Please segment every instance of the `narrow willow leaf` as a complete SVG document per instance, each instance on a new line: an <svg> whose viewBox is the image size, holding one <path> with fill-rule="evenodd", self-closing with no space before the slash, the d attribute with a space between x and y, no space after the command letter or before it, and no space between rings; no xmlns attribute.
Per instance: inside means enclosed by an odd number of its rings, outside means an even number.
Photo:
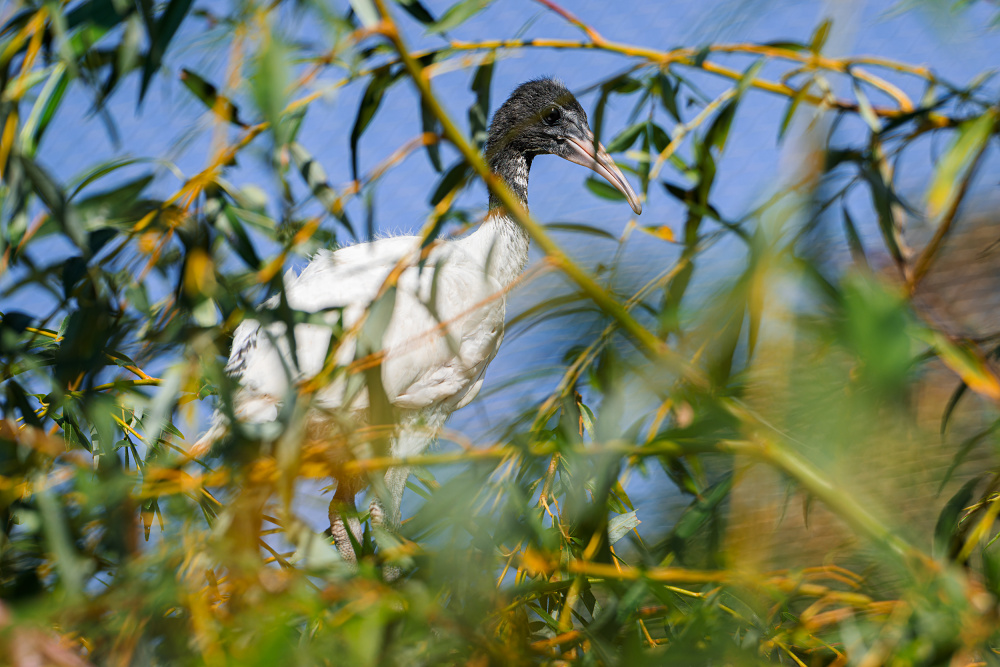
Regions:
<svg viewBox="0 0 1000 667"><path fill-rule="evenodd" d="M442 33L454 29L491 4L492 0L463 0L451 6L441 17L438 21L428 27L428 34Z"/></svg>
<svg viewBox="0 0 1000 667"><path fill-rule="evenodd" d="M607 144L606 148L607 152L612 153L620 152L629 149L646 129L647 123L646 120L636 123L621 132Z"/></svg>
<svg viewBox="0 0 1000 667"><path fill-rule="evenodd" d="M377 25L381 19L380 14L371 0L349 0L351 6L355 14L359 19L364 27L369 29Z"/></svg>
<svg viewBox="0 0 1000 667"><path fill-rule="evenodd" d="M422 132L426 133L441 134L441 126L440 122L423 99L421 99L421 118ZM428 158L436 172L440 173L443 169L440 156L440 142L430 142L425 144L425 148Z"/></svg>
<svg viewBox="0 0 1000 667"><path fill-rule="evenodd" d="M713 515L721 502L727 497L732 486L733 478L730 472L706 490L700 499L695 500L685 511L680 518L674 528L673 535L680 540L685 541L693 536Z"/></svg>
<svg viewBox="0 0 1000 667"><path fill-rule="evenodd" d="M425 25L436 22L433 16L419 0L395 0L403 9L415 19Z"/></svg>
<svg viewBox="0 0 1000 667"><path fill-rule="evenodd" d="M973 348L952 341L945 334L929 328L915 327L913 331L914 336L931 347L948 367L959 376L971 390L995 401L1000 401L1000 382L987 363Z"/></svg>
<svg viewBox="0 0 1000 667"><path fill-rule="evenodd" d="M106 175L111 173L119 169L127 167L143 161L137 158L118 158L102 163L75 177L71 180L70 185L74 188L69 198L73 199L85 188L92 183Z"/></svg>
<svg viewBox="0 0 1000 667"><path fill-rule="evenodd" d="M140 105L144 98L153 75L159 68L168 46L191 7L193 0L169 0L167 7L153 26L148 25L150 45L145 60L142 76L139 99Z"/></svg>
<svg viewBox="0 0 1000 667"><path fill-rule="evenodd" d="M352 176L356 181L358 178L358 155L357 150L360 139L376 114L386 91L396 78L387 67L378 70L374 73L371 80L362 97L351 134L350 141Z"/></svg>
<svg viewBox="0 0 1000 667"><path fill-rule="evenodd" d="M952 207L961 190L960 185L971 167L985 148L995 128L998 116L996 109L990 109L977 118L962 123L958 128L950 146L938 163L927 194L927 213L929 218L935 220Z"/></svg>
<svg viewBox="0 0 1000 667"><path fill-rule="evenodd" d="M662 225L660 226L639 226L638 229L661 240L673 243L677 241L672 228L666 225Z"/></svg>
<svg viewBox="0 0 1000 667"><path fill-rule="evenodd" d="M328 212L332 214L355 239L357 237L349 220L346 216L337 194L328 183L326 173L321 164L298 142L292 142L289 146L289 151L302 177L312 193Z"/></svg>
<svg viewBox="0 0 1000 667"><path fill-rule="evenodd" d="M638 526L641 522L636 515L634 510L627 513L618 515L609 520L608 527L608 536L609 544L613 545L619 541L632 530Z"/></svg>
<svg viewBox="0 0 1000 667"><path fill-rule="evenodd" d="M648 125L647 132L652 142L653 147L658 154L663 152L671 142L671 139L668 133L661 127L654 123L650 122Z"/></svg>
<svg viewBox="0 0 1000 667"><path fill-rule="evenodd" d="M86 248L86 240L84 231L74 210L69 204L61 187L36 163L26 156L22 155L20 161L26 175L33 185L38 196L49 210L52 216L61 227L66 235L81 249Z"/></svg>
<svg viewBox="0 0 1000 667"><path fill-rule="evenodd" d="M808 49L814 53L819 54L826 43L829 37L832 25L831 19L825 19L816 29L811 37Z"/></svg>
<svg viewBox="0 0 1000 667"><path fill-rule="evenodd" d="M53 67L50 75L38 96L28 117L25 121L21 133L21 151L30 156L33 156L40 142L43 133L59 105L66 90L69 80L64 63L60 62Z"/></svg>
<svg viewBox="0 0 1000 667"><path fill-rule="evenodd" d="M952 460L939 485L937 493L940 494L944 488L951 479L955 471L964 461L970 452L978 445L995 432L1000 425L1000 421L995 421L992 425L965 439L959 446L952 458Z"/></svg>
<svg viewBox="0 0 1000 667"><path fill-rule="evenodd" d="M70 600L76 601L82 598L85 584L91 569L89 560L79 555L75 547L74 541L67 528L64 514L59 503L53 495L45 478L40 476L32 483L36 490L33 496L37 503L43 518L42 525L44 529L48 546L54 556L52 560L60 581Z"/></svg>
<svg viewBox="0 0 1000 667"><path fill-rule="evenodd" d="M863 175L869 183L874 208L878 217L879 227L887 248L896 262L903 262L902 253L897 240L897 231L895 223L895 217L892 210L892 205L895 200L895 196L877 168L866 164L862 169Z"/></svg>
<svg viewBox="0 0 1000 667"><path fill-rule="evenodd" d="M763 45L775 48L797 51L809 51L809 46L800 42L788 41L782 41L775 41L767 42Z"/></svg>
<svg viewBox="0 0 1000 667"><path fill-rule="evenodd" d="M464 186L471 172L471 167L463 160L452 165L443 175L439 181L431 197L430 202L431 206L436 206L450 193L455 190Z"/></svg>
<svg viewBox="0 0 1000 667"><path fill-rule="evenodd" d="M856 78L852 78L852 85L857 100L859 113L862 118L873 132L877 134L882 131L882 124L875 112L871 103L861 87L859 82Z"/></svg>
<svg viewBox="0 0 1000 667"><path fill-rule="evenodd" d="M226 97L219 95L217 88L195 72L185 68L181 71L181 80L188 89L214 113L224 120L242 127L247 125L240 120L238 108Z"/></svg>
<svg viewBox="0 0 1000 667"><path fill-rule="evenodd" d="M811 85L811 81L802 84L795 94L789 102L785 114L779 127L778 138L779 142L782 140L798 108L802 101L808 94Z"/></svg>
<svg viewBox="0 0 1000 667"><path fill-rule="evenodd" d="M263 44L254 61L254 70L250 83L256 105L261 111L264 117L271 124L271 128L277 135L282 131L281 113L286 104L286 93L291 76L287 47L274 35L266 35L263 39ZM278 145L283 145L288 140L283 136L276 136L275 140Z"/></svg>
<svg viewBox="0 0 1000 667"><path fill-rule="evenodd" d="M478 67L472 81L470 89L476 96L475 103L469 108L468 115L471 135L476 146L481 149L485 143L487 135L488 117L490 106L490 89L494 68L494 61L491 56L487 56L483 63Z"/></svg>
<svg viewBox="0 0 1000 667"><path fill-rule="evenodd" d="M117 3L113 0L90 0L76 6L70 11L65 14L65 22L68 30L74 29L85 23L89 23L110 29L115 26L135 9L124 3ZM119 5L124 11L118 12Z"/></svg>
<svg viewBox="0 0 1000 667"><path fill-rule="evenodd" d="M658 90L663 107L678 123L682 123L676 98L679 86L674 85L666 74L661 73L657 75Z"/></svg>
<svg viewBox="0 0 1000 667"><path fill-rule="evenodd" d="M939 515L934 530L934 545L933 553L936 558L948 558L953 550L953 539L959 532L961 515L965 508L971 504L975 488L982 479L981 475L967 481L946 504Z"/></svg>
<svg viewBox="0 0 1000 667"><path fill-rule="evenodd" d="M615 201L624 200L625 196L615 188L606 182L589 176L585 182L586 187L594 194L602 198Z"/></svg>
<svg viewBox="0 0 1000 667"><path fill-rule="evenodd" d="M845 204L842 208L843 224L845 233L852 256L855 262L863 266L867 267L868 263L863 244L855 224L849 213Z"/></svg>
<svg viewBox="0 0 1000 667"><path fill-rule="evenodd" d="M576 223L550 223L545 225L545 228L552 231L562 231L573 232L591 235L617 242L618 238L605 230L588 225Z"/></svg>

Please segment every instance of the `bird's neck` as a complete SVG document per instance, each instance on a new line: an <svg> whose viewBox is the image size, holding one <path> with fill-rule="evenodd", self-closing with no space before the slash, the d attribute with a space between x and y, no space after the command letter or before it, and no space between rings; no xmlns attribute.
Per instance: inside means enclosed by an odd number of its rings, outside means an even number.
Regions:
<svg viewBox="0 0 1000 667"><path fill-rule="evenodd" d="M520 225L512 218L496 195L491 191L489 195L489 212L486 219L480 227L469 239L483 256L488 273L503 286L509 285L519 276L527 262L529 245L529 237ZM531 156L508 148L487 157L492 171L503 180L522 205L527 209L528 184Z"/></svg>
<svg viewBox="0 0 1000 667"><path fill-rule="evenodd" d="M525 208L527 208L529 172L531 165L532 157L514 149L499 150L495 155L488 155L489 166L494 173L502 179ZM491 191L489 195L489 207L491 211L504 208L499 198Z"/></svg>

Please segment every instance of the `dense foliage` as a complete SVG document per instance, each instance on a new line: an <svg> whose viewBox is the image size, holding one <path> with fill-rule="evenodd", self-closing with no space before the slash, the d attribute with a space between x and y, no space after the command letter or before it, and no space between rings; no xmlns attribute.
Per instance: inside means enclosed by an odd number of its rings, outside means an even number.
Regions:
<svg viewBox="0 0 1000 667"><path fill-rule="evenodd" d="M538 2L581 30L579 41L500 35L497 41L463 42L451 38L486 2L463 0L436 17L418 0L237 2L225 13L184 0L83 0L74 3L22 2L0 28L0 271L3 303L57 303L46 311L0 306L0 606L0 654L14 665L655 664L998 664L1000 565L994 541L1000 477L995 471L955 481L964 456L994 440L1000 384L989 360L1000 352L995 337L968 338L923 314L912 302L954 228L969 187L1000 131L998 101L984 79L959 87L924 67L878 59L824 57L829 22L801 42L725 44L660 50L619 43L548 0ZM515 315L514 327L569 318L586 332L552 374L522 379L542 403L504 423L493 442L449 431L438 448L416 459L410 490L422 499L394 545L375 550L366 532L363 563L355 573L298 510L304 482L326 479L337 453L383 435L373 426L330 440L309 440L300 425L317 383L292 390L275 425L238 427L203 460L188 455L206 405L226 406L235 386L222 370L233 329L268 296L281 293L288 258L368 236L377 181L410 153L423 150L440 174L422 233L428 243L478 224L484 209L460 206L463 187L490 176L479 154L491 108L491 79L506 53L543 48L603 50L621 57L622 73L595 78L591 122L600 137L608 101L633 108L627 128L604 141L642 192L664 188L684 213L668 227L635 221L610 243L675 243L681 252L633 289L610 267L582 267L553 240L609 236L583 224L544 225L503 197L547 259L530 267L522 283L555 271L570 285ZM126 85L143 100L162 77L177 77L212 124L209 158L196 174L130 145L112 162L82 165L78 177L60 183L46 166L44 134L55 123L76 123L83 109L64 113L67 100L90 99L98 116ZM787 97L787 113L773 123L778 142L797 132L802 162L775 197L738 219L727 219L716 201L717 169L745 97L766 94ZM769 531L787 509L784 493L804 493L806 512L829 511L862 545L843 561L791 556L785 569L742 552L733 538L740 485L770 471L777 500ZM911 457L972 402L976 432L962 443L946 435L956 459L933 480L949 490L923 522L909 523L860 481L873 451L893 442ZM354 82L365 87L350 136L355 181L331 184L300 128L327 91ZM411 120L425 131L365 175L357 168L361 139L393 88L416 85L423 102ZM219 71L170 71L161 67L181 26L206 32L227 62ZM667 518L637 516L628 482L658 475L686 505ZM435 96L435 77L465 68L470 82L468 125L457 122ZM950 390L927 426L913 397L937 364ZM903 158L929 164L921 200L899 194L894 173ZM712 248L725 245L732 271L712 290L693 288ZM271 180L236 186L230 173L263 154ZM369 369L378 356L327 369L324 380ZM349 461L352 470L376 474L394 462L380 457ZM410 52L406 33L438 35L438 48ZM282 307L256 315L292 324L310 317ZM169 197L150 194L170 173L180 180ZM400 581L383 581L383 562L402 566ZM591 179L594 196L614 198L616 191ZM309 24L322 27L306 41L291 30ZM823 250L839 244L851 251L838 260Z"/></svg>

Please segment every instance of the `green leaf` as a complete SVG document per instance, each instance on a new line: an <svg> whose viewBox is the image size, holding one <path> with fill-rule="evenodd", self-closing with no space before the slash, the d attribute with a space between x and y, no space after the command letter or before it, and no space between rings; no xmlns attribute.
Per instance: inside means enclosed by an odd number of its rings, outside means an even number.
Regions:
<svg viewBox="0 0 1000 667"><path fill-rule="evenodd" d="M700 499L695 500L684 512L673 529L673 535L680 540L686 540L690 538L709 520L723 500L727 497L732 486L733 478L730 472L706 490Z"/></svg>
<svg viewBox="0 0 1000 667"><path fill-rule="evenodd" d="M606 148L607 152L612 153L620 152L629 149L646 129L647 123L645 120L633 125L625 129L607 144Z"/></svg>
<svg viewBox="0 0 1000 667"><path fill-rule="evenodd" d="M658 90L660 98L665 110L678 122L682 123L676 98L679 86L675 86L667 75L660 73L657 76Z"/></svg>
<svg viewBox="0 0 1000 667"><path fill-rule="evenodd" d="M229 99L219 94L217 88L202 77L189 69L183 68L181 74L181 80L188 89L210 110L221 118L242 127L247 126L239 119L239 110Z"/></svg>
<svg viewBox="0 0 1000 667"><path fill-rule="evenodd" d="M397 4L401 6L405 11L418 21L426 25L436 22L434 17L419 0L395 0Z"/></svg>
<svg viewBox="0 0 1000 667"><path fill-rule="evenodd" d="M619 541L627 534L641 523L636 514L636 510L627 513L617 515L608 521L608 536L609 544L613 545Z"/></svg>
<svg viewBox="0 0 1000 667"><path fill-rule="evenodd" d="M597 196L605 199L617 201L624 200L625 196L618 190L603 180L599 180L593 177L588 177L584 184L590 191Z"/></svg>
<svg viewBox="0 0 1000 667"><path fill-rule="evenodd" d="M789 102L785 114L779 127L778 138L779 142L782 140L794 116L795 112L803 100L808 94L811 84L811 80L802 84Z"/></svg>
<svg viewBox="0 0 1000 667"><path fill-rule="evenodd" d="M481 149L487 138L488 117L490 106L490 89L494 68L494 60L490 54L477 69L469 89L476 95L476 100L469 109L468 114L471 135L477 148Z"/></svg>
<svg viewBox="0 0 1000 667"><path fill-rule="evenodd" d="M343 225L352 236L356 236L350 222L344 213L343 208L336 193L327 181L327 175L321 164L298 142L292 142L289 146L289 151L302 177L312 193L323 206L329 212Z"/></svg>
<svg viewBox="0 0 1000 667"><path fill-rule="evenodd" d="M962 123L957 129L951 144L938 163L927 194L927 214L932 220L940 218L942 214L952 208L962 189L961 185L966 175L985 148L995 128L998 116L997 109L990 109L977 118Z"/></svg>
<svg viewBox="0 0 1000 667"><path fill-rule="evenodd" d="M438 21L428 27L428 34L444 33L457 27L490 5L493 0L462 0L449 8L441 17Z"/></svg>
<svg viewBox="0 0 1000 667"><path fill-rule="evenodd" d="M49 485L44 477L39 476L32 484L36 490L34 495L43 518L42 524L49 550L53 555L54 566L60 581L70 599L75 602L81 600L84 593L84 587L92 565L91 561L78 554L67 526L62 508L49 489Z"/></svg>
<svg viewBox="0 0 1000 667"><path fill-rule="evenodd" d="M665 150L671 141L669 134L661 127L655 123L649 122L647 132L649 135L653 146L658 154Z"/></svg>
<svg viewBox="0 0 1000 667"><path fill-rule="evenodd" d="M115 26L134 11L134 7L124 3L117 3L113 0L91 0L80 4L70 11L66 13L65 18L67 30L72 30L87 22L108 29ZM118 10L119 6L124 10L121 14Z"/></svg>
<svg viewBox="0 0 1000 667"><path fill-rule="evenodd" d="M855 224L849 213L845 204L842 208L843 220L843 224L848 243L852 256L857 263L863 266L867 267L868 263L862 241Z"/></svg>
<svg viewBox="0 0 1000 667"><path fill-rule="evenodd" d="M938 487L938 495L951 479L954 473L971 451L999 428L1000 428L1000 421L996 421L990 426L967 438L961 443L953 457Z"/></svg>
<svg viewBox="0 0 1000 667"><path fill-rule="evenodd" d="M859 114L873 132L877 134L882 130L882 124L867 96L862 89L858 80L852 77L852 85L858 104Z"/></svg>
<svg viewBox="0 0 1000 667"><path fill-rule="evenodd" d="M441 134L441 125L438 119L432 112L430 108L422 98L421 100L421 120L422 132L426 133ZM440 142L434 142L425 144L425 150L432 165L436 172L440 173L443 168L440 156Z"/></svg>
<svg viewBox="0 0 1000 667"><path fill-rule="evenodd" d="M826 43L829 37L832 25L831 19L825 19L816 29L812 35L808 49L814 53L819 54Z"/></svg>
<svg viewBox="0 0 1000 667"><path fill-rule="evenodd" d="M81 249L86 248L86 240L84 232L74 209L69 204L62 190L42 168L26 156L22 155L20 159L24 172L33 185L38 196L49 210L51 215L61 227L64 233Z"/></svg>
<svg viewBox="0 0 1000 667"><path fill-rule="evenodd" d="M264 37L262 46L254 62L253 74L250 84L256 104L271 126L272 131L276 134L275 141L277 145L284 145L287 140L283 135L279 136L282 130L281 115L286 103L286 93L290 79L289 56L287 48L277 35L270 34Z"/></svg>
<svg viewBox="0 0 1000 667"><path fill-rule="evenodd" d="M453 164L444 174L440 179L430 200L430 205L435 206L438 204L451 192L456 189L463 187L471 174L471 167L463 160Z"/></svg>
<svg viewBox="0 0 1000 667"><path fill-rule="evenodd" d="M381 19L380 14L371 0L349 0L351 6L355 14L360 20L363 26L370 29L379 23Z"/></svg>
<svg viewBox="0 0 1000 667"><path fill-rule="evenodd" d="M951 558L958 550L954 549L953 538L959 534L962 511L971 504L975 488L982 479L983 474L967 481L946 504L939 515L934 531L933 553L936 558Z"/></svg>
<svg viewBox="0 0 1000 667"><path fill-rule="evenodd" d="M150 45L146 57L142 77L139 99L139 104L143 101L153 74L159 69L168 46L191 7L193 0L169 0L168 5L154 25L146 24L149 32Z"/></svg>
<svg viewBox="0 0 1000 667"><path fill-rule="evenodd" d="M386 90L396 80L397 76L391 73L386 66L375 71L362 97L351 134L350 141L352 176L356 181L358 177L358 156L357 152L359 140L371 122L380 106Z"/></svg>
<svg viewBox="0 0 1000 667"><path fill-rule="evenodd" d="M43 134L48 124L62 100L69 81L64 63L60 62L53 67L50 75L38 96L28 117L25 121L20 136L22 153L33 156L41 140Z"/></svg>
<svg viewBox="0 0 1000 667"><path fill-rule="evenodd" d="M545 228L552 231L559 231L574 232L596 236L617 242L618 238L605 230L588 225L576 223L550 223L545 225Z"/></svg>
<svg viewBox="0 0 1000 667"><path fill-rule="evenodd" d="M896 262L903 262L902 253L897 241L897 233L892 205L897 199L877 168L867 164L862 167L862 173L869 184L874 208L877 214L880 230L887 248Z"/></svg>

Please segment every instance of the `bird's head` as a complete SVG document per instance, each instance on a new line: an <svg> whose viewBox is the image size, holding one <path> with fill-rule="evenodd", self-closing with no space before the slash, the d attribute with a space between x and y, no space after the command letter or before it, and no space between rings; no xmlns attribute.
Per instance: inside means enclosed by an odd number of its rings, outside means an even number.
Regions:
<svg viewBox="0 0 1000 667"><path fill-rule="evenodd" d="M603 177L624 195L637 215L641 213L641 203L622 173L600 143L596 141L588 123L587 114L571 92L559 82L551 79L538 79L521 84L500 107L493 117L486 146L486 155L489 160L503 151L512 150L529 157L544 154L553 154L591 169Z"/></svg>

